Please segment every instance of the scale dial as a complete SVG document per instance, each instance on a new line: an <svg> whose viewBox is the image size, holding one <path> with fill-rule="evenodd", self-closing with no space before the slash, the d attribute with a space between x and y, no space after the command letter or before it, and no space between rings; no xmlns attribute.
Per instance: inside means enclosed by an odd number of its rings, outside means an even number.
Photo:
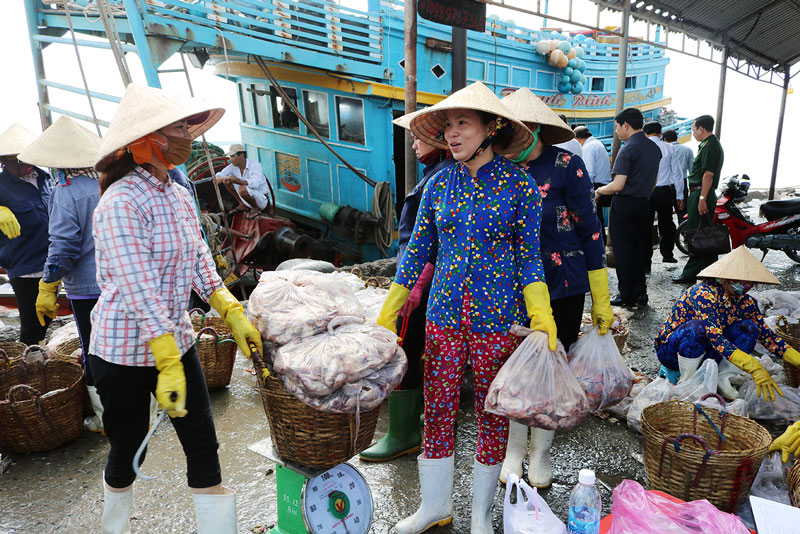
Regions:
<svg viewBox="0 0 800 534"><path fill-rule="evenodd" d="M302 516L308 532L312 534L366 534L371 526L373 510L373 502L370 489L360 472L349 463L342 463L307 481L304 486L302 496Z"/></svg>

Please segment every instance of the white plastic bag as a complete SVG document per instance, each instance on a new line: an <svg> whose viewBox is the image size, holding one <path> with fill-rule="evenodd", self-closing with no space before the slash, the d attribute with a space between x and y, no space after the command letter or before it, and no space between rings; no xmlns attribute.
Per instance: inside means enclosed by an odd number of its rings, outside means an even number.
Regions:
<svg viewBox="0 0 800 534"><path fill-rule="evenodd" d="M744 400L747 404L749 415L752 419L774 420L792 422L800 419L800 388L793 388L785 385L780 386L783 396L777 395L774 402L764 399L757 395L755 384L751 378L740 389L740 398Z"/></svg>
<svg viewBox="0 0 800 534"><path fill-rule="evenodd" d="M627 414L627 422L629 427L640 433L642 432L641 421L641 416L644 408L657 403L669 400L671 398L674 387L666 378L657 378L645 387L633 400Z"/></svg>
<svg viewBox="0 0 800 534"><path fill-rule="evenodd" d="M573 344L568 355L570 368L585 391L589 405L589 411L602 410L617 403L630 393L633 382L633 374L623 360L612 335L599 335L596 326L584 334Z"/></svg>
<svg viewBox="0 0 800 534"><path fill-rule="evenodd" d="M588 412L588 403L585 393L569 368L563 346L559 340L556 351L551 351L548 346L548 337L546 333L531 330L514 324L510 330L512 334L526 336L498 373L488 390L485 402L485 411L511 419L521 424L549 430L570 430L583 421Z"/></svg>
<svg viewBox="0 0 800 534"><path fill-rule="evenodd" d="M686 380L677 384L674 388L672 398L693 403L697 401L703 396L708 393L716 393L718 384L718 366L715 360L708 358L700 365L695 374Z"/></svg>
<svg viewBox="0 0 800 534"><path fill-rule="evenodd" d="M555 515L544 500L538 493L536 489L531 487L511 472L507 481L503 512L504 534L566 534L566 527ZM516 503L511 502L515 487L516 489Z"/></svg>

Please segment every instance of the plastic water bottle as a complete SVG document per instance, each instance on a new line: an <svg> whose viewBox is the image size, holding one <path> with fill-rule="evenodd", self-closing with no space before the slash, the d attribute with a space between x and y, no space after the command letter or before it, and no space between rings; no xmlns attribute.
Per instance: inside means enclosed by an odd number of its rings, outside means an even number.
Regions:
<svg viewBox="0 0 800 534"><path fill-rule="evenodd" d="M602 509L601 496L595 485L595 472L589 469L582 469L579 473L579 481L570 494L569 504L568 533L573 534L599 534L600 515Z"/></svg>

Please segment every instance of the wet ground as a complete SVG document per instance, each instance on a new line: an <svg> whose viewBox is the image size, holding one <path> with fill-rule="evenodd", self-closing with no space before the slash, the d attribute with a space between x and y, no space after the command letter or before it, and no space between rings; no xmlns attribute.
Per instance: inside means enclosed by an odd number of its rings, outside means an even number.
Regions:
<svg viewBox="0 0 800 534"><path fill-rule="evenodd" d="M101 476L108 447L103 435L87 433L81 439L48 453L13 457L14 462L0 477L0 534L79 533L98 532L102 508ZM269 429L254 377L246 372L246 360L239 358L229 388L212 393L224 482L238 492L238 524L240 533L259 532L261 527L273 525L277 519L274 463L247 447L269 436ZM597 471L605 514L610 510L611 491L624 477L645 483L644 466L640 463L641 437L622 423L590 416L572 432L557 433L553 447L554 485L542 494L556 514L565 519L570 488L576 483L578 470L587 467ZM182 449L168 420L159 427L151 443L143 471L156 476L154 481L136 481L132 526L133 533L196 533L193 505L185 482L185 463ZM662 264L656 251L649 283L649 305L633 311L623 310L630 333L623 355L631 367L653 377L658 368L651 341L682 288L669 282L686 259L679 254L680 264ZM385 534L397 520L413 512L419 502L416 462L410 455L384 464L361 463L357 458L351 462L362 471L372 490L375 508L372 532ZM433 533L469 533L472 459L475 449L476 428L470 385L465 382L456 439L455 518L451 526L429 531ZM800 267L780 253L770 251L764 263L783 281L782 289L800 289ZM496 532L502 532L502 510L503 490L497 492L494 513ZM385 433L387 421L384 407L375 437ZM609 269L613 297L616 284L615 270ZM13 325L14 319L3 317L4 323Z"/></svg>

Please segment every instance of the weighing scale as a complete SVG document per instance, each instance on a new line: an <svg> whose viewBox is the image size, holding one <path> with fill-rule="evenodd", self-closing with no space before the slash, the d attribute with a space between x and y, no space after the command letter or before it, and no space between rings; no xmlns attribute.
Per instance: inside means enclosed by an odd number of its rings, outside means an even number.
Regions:
<svg viewBox="0 0 800 534"><path fill-rule="evenodd" d="M374 506L370 489L361 473L349 463L343 463L327 470L314 470L281 460L273 449L271 440L267 438L250 446L251 450L276 462L276 474L278 518L277 524L270 530L270 534L367 534L371 528Z"/></svg>

